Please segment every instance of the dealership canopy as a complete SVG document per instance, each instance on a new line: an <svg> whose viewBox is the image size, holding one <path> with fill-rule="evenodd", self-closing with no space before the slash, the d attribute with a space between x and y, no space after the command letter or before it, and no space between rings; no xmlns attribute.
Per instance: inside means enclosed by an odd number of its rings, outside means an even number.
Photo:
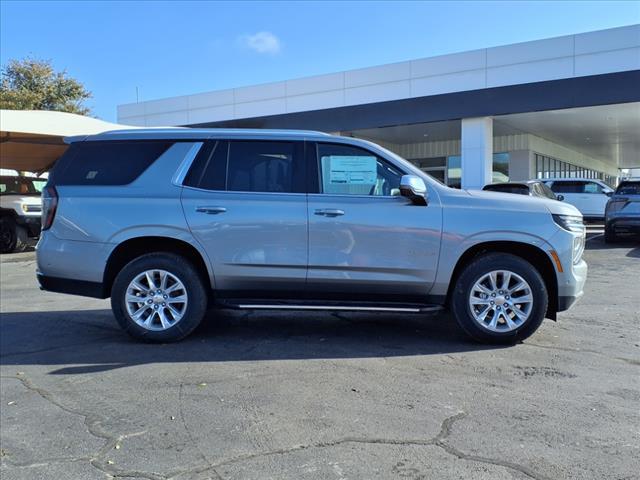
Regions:
<svg viewBox="0 0 640 480"><path fill-rule="evenodd" d="M51 167L67 148L63 138L68 136L89 135L111 130L137 128L107 122L97 119L80 115L63 112L49 111L22 111L0 110L0 168L20 171L41 172Z"/></svg>

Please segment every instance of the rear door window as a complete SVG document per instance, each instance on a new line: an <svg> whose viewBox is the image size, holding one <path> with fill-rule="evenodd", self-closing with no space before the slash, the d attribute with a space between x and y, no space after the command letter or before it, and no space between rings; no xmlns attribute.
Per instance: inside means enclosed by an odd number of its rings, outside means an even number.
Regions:
<svg viewBox="0 0 640 480"><path fill-rule="evenodd" d="M89 141L73 143L57 163L51 174L50 181L58 185L124 185L132 182L175 142L168 141Z"/></svg>
<svg viewBox="0 0 640 480"><path fill-rule="evenodd" d="M304 143L284 141L248 141L224 141L210 142L201 151L185 179L184 185L209 190L221 190L241 192L282 193L305 193L305 184Z"/></svg>
<svg viewBox="0 0 640 480"><path fill-rule="evenodd" d="M227 169L227 191L251 192L288 193L300 192L304 182L300 175L301 161L296 161L296 145L292 142L244 141L232 141L230 147Z"/></svg>

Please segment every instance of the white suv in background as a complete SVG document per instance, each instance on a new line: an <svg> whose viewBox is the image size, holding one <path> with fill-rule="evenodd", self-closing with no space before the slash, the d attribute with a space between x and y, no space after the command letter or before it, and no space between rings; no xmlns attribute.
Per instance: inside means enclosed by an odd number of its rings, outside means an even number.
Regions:
<svg viewBox="0 0 640 480"><path fill-rule="evenodd" d="M564 201L575 206L582 214L587 219L604 220L606 204L614 190L608 185L602 181L597 179L573 178L550 178L543 181L556 195L563 195Z"/></svg>
<svg viewBox="0 0 640 480"><path fill-rule="evenodd" d="M28 245L28 238L38 238L41 228L41 214L42 210L41 193L42 188L47 181L46 178L29 177L13 175L0 175L0 253L20 252L26 249Z"/></svg>

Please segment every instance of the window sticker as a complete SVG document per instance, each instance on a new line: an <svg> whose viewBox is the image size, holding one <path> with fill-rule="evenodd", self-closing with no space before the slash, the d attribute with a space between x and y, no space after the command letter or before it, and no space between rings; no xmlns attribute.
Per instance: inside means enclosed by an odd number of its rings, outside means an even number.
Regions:
<svg viewBox="0 0 640 480"><path fill-rule="evenodd" d="M329 176L331 184L364 185L372 185L376 184L377 174L377 161L375 156L330 156L330 169Z"/></svg>

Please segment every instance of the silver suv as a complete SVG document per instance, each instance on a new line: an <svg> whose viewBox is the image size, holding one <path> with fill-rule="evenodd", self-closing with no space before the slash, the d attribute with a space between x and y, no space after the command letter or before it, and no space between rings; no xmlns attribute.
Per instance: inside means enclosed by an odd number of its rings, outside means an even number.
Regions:
<svg viewBox="0 0 640 480"><path fill-rule="evenodd" d="M367 141L301 131L155 129L111 132L70 140L70 147L56 165L43 192L43 233L37 246L38 280L45 290L111 299L114 315L122 328L137 339L158 342L178 341L197 328L209 306L254 309L295 309L430 313L448 306L462 329L477 341L509 344L530 336L543 321L570 307L582 294L588 268L582 257L586 232L579 211L571 205L551 200L490 192L457 190L446 187L390 151Z"/></svg>

